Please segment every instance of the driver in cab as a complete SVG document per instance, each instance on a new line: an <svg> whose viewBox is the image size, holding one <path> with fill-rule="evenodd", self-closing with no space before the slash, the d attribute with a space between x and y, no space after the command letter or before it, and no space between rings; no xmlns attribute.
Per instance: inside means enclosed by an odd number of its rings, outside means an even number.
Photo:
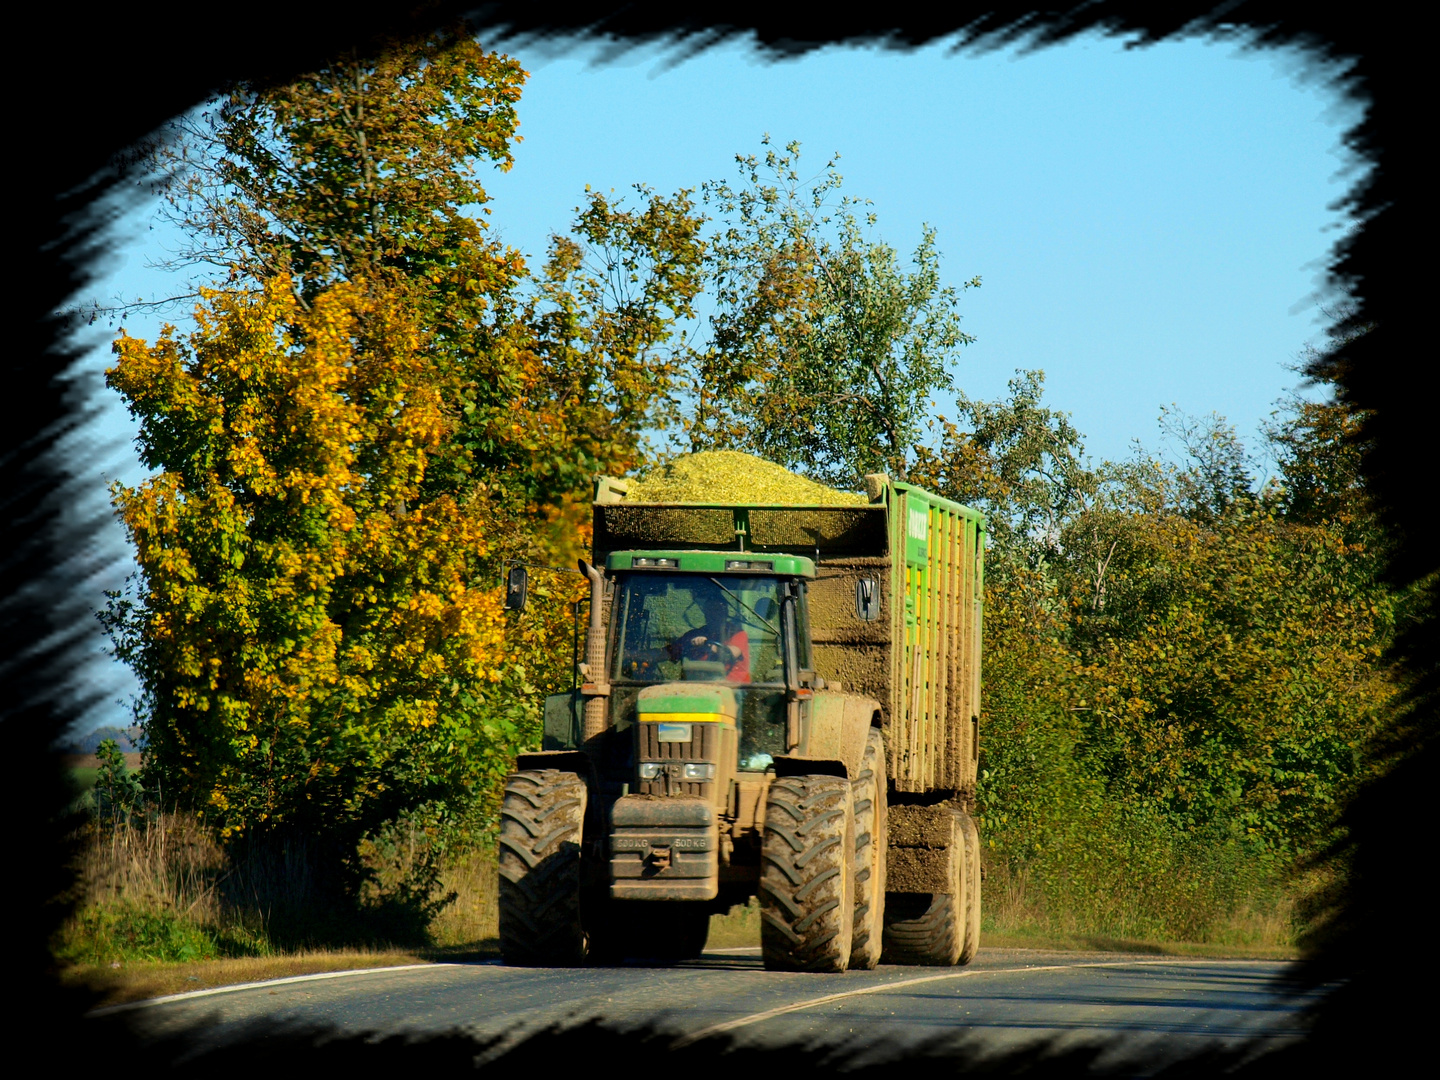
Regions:
<svg viewBox="0 0 1440 1080"><path fill-rule="evenodd" d="M750 644L744 628L730 619L728 606L724 597L718 593L710 593L697 598L705 619L704 625L687 631L667 647L670 660L719 661L725 665L726 681L750 683Z"/></svg>

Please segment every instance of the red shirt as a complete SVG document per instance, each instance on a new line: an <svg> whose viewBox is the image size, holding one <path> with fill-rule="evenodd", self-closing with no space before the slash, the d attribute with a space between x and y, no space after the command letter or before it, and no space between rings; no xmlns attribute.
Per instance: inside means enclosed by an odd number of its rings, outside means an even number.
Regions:
<svg viewBox="0 0 1440 1080"><path fill-rule="evenodd" d="M726 680L734 682L751 682L749 639L742 628L738 630L724 643L738 655L733 662L727 661ZM670 648L670 656L677 659L682 655L689 655L692 660L708 657L710 645L720 643L706 635L706 626L688 632ZM702 640L706 643L699 647L699 653L689 651L695 648L697 640Z"/></svg>
<svg viewBox="0 0 1440 1080"><path fill-rule="evenodd" d="M727 673L727 681L747 683L751 681L750 666L750 652L748 638L743 629L737 632L725 643L740 654Z"/></svg>

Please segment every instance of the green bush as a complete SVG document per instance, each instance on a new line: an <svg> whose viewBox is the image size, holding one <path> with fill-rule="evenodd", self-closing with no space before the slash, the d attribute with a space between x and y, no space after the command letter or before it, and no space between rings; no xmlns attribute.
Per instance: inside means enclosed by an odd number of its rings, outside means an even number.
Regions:
<svg viewBox="0 0 1440 1080"><path fill-rule="evenodd" d="M203 926L171 911L148 910L132 905L84 909L66 928L56 954L60 959L80 964L100 966L114 963L153 962L190 962L268 954L269 948L264 936L241 927L215 928Z"/></svg>

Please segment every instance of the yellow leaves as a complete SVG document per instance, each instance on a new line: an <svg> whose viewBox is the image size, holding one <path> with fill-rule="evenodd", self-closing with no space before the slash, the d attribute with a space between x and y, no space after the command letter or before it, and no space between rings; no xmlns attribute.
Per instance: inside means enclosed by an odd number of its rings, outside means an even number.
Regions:
<svg viewBox="0 0 1440 1080"><path fill-rule="evenodd" d="M374 778L402 754L430 753L401 732L450 731L436 701L445 696L454 710L506 677L512 652L497 589L471 586L492 547L484 500L462 506L449 494L423 499L419 486L450 425L424 339L400 299L382 290L342 285L315 298L308 311L298 308L288 283L279 278L260 292L207 293L193 335L149 344L121 336L111 381L139 414L159 475L135 488L116 487L114 497L149 585L142 622L148 681L156 693L155 738L172 749L176 790L198 782L210 814L231 834L258 820L281 820L340 795L324 793L346 770Z"/></svg>

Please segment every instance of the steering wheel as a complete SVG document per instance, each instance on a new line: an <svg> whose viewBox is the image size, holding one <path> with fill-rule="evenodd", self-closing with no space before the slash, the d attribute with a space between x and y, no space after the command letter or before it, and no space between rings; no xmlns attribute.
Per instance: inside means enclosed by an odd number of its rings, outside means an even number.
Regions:
<svg viewBox="0 0 1440 1080"><path fill-rule="evenodd" d="M720 643L712 639L707 639L702 643L697 643L695 639L704 636L703 627L690 630L683 635L678 643L678 650L682 657L694 661L720 659L721 648Z"/></svg>

